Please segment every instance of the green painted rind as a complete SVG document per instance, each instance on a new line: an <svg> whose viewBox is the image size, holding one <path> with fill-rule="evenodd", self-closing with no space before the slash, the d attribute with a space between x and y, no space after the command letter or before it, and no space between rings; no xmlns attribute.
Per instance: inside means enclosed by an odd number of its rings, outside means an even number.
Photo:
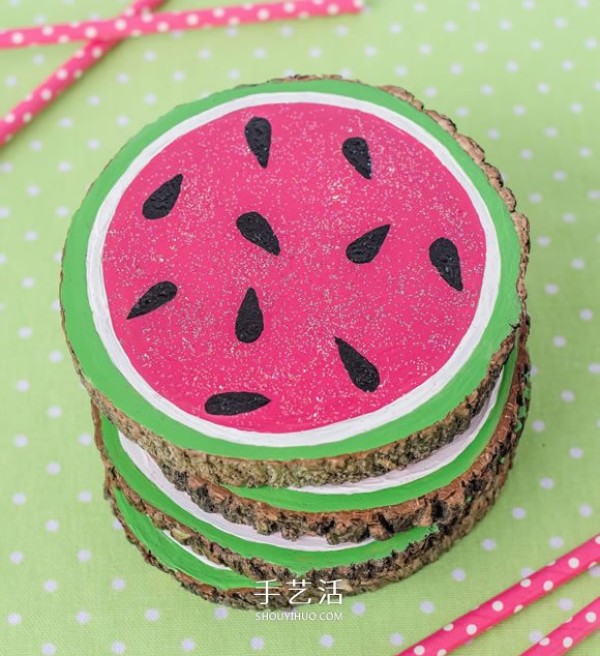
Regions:
<svg viewBox="0 0 600 656"><path fill-rule="evenodd" d="M468 447L452 462L438 470L415 481L384 490L351 494L330 494L324 495L312 492L303 492L298 489L286 488L258 487L251 488L226 485L227 488L237 495L247 499L264 502L274 507L303 512L328 512L361 510L401 504L417 498L448 485L454 480L468 471L486 448L502 417L509 394L516 365L517 353L515 349L507 362L496 403L478 435ZM527 410L521 410L526 414Z"/></svg>
<svg viewBox="0 0 600 656"><path fill-rule="evenodd" d="M126 144L106 168L92 187L74 218L68 234L64 255L61 294L65 331L86 380L132 420L144 426L158 436L178 446L219 456L245 459L286 461L298 458L325 458L377 448L404 438L441 420L478 387L486 375L491 358L518 323L521 309L516 287L519 274L521 245L510 213L484 173L455 140L432 119L406 102L382 90L362 84L337 80L312 80L289 82L274 82L220 92L202 100L180 106L145 128ZM202 434L162 414L143 398L126 380L111 361L95 328L87 294L86 275L87 244L96 214L105 197L133 160L151 142L180 122L218 105L242 97L259 93L300 92L318 92L356 98L382 106L405 116L432 134L449 152L473 182L488 208L497 232L502 261L499 292L490 322L470 359L442 391L412 412L385 425L338 442L302 447L263 447L231 443Z"/></svg>
<svg viewBox="0 0 600 656"><path fill-rule="evenodd" d="M252 580L232 570L225 570L211 567L198 559L167 537L158 529L154 526L149 518L135 509L126 499L124 493L117 488L113 488L112 493L122 518L137 539L161 564L170 569L179 571L204 584L223 590L260 587L258 582Z"/></svg>
<svg viewBox="0 0 600 656"><path fill-rule="evenodd" d="M102 439L108 456L116 469L130 488L145 501L155 508L205 537L209 540L246 558L257 558L289 569L294 573L300 575L314 569L322 569L348 565L386 557L394 551L402 552L412 543L423 540L426 536L437 531L437 526L414 528L408 531L396 534L386 541L376 541L366 544L354 545L344 550L331 550L323 552L294 550L292 540L289 549L265 543L251 542L225 532L194 516L176 504L155 485L138 469L120 446L117 429L104 417L102 423Z"/></svg>

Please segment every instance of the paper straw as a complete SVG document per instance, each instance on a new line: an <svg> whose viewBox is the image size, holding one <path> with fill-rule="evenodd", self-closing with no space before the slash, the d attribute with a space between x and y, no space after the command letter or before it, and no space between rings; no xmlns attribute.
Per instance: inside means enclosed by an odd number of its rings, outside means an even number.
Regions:
<svg viewBox="0 0 600 656"><path fill-rule="evenodd" d="M121 16L107 20L95 20L76 23L66 23L0 31L0 48L9 48L72 42L91 39L105 41L146 34L237 25L248 23L297 19L321 16L333 16L343 14L360 12L363 7L363 0L292 0L294 1L250 3L206 9L128 16Z"/></svg>
<svg viewBox="0 0 600 656"><path fill-rule="evenodd" d="M0 119L0 146L7 142L58 96L69 87L122 39L110 41L103 41L93 40L81 48L68 60L39 85L22 101ZM137 0L121 15L125 18L153 9L163 4L165 0Z"/></svg>
<svg viewBox="0 0 600 656"><path fill-rule="evenodd" d="M520 656L561 656L569 651L575 646L600 628L600 598L597 598L575 615L550 633L525 652Z"/></svg>
<svg viewBox="0 0 600 656"><path fill-rule="evenodd" d="M600 533L547 566L537 571L461 617L430 636L401 652L398 656L445 656L474 638L513 615L560 586L566 583L600 561Z"/></svg>

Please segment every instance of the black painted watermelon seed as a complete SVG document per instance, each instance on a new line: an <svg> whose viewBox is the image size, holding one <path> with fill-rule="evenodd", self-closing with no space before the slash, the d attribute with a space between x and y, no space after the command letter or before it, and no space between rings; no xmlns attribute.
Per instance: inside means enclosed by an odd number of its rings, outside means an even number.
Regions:
<svg viewBox="0 0 600 656"><path fill-rule="evenodd" d="M157 309L172 300L177 295L177 289L176 285L168 281L163 281L154 285L143 294L134 305L128 315L127 319L135 318L144 315Z"/></svg>
<svg viewBox="0 0 600 656"><path fill-rule="evenodd" d="M205 404L205 410L208 414L215 415L222 415L231 416L254 411L268 404L271 400L261 394L249 392L228 392L224 393L216 394L208 398Z"/></svg>
<svg viewBox="0 0 600 656"><path fill-rule="evenodd" d="M267 220L257 212L248 212L239 216L236 222L237 227L244 238L262 248L268 252L275 255L279 255L281 251L278 239Z"/></svg>
<svg viewBox="0 0 600 656"><path fill-rule="evenodd" d="M250 149L256 157L261 167L266 168L268 164L270 151L272 131L271 124L267 119L259 117L254 117L245 125L245 138Z"/></svg>
<svg viewBox="0 0 600 656"><path fill-rule="evenodd" d="M429 248L429 254L430 260L441 276L450 286L459 291L463 291L463 285L461 271L460 259L457 248L451 240L442 237L434 241Z"/></svg>
<svg viewBox="0 0 600 656"><path fill-rule="evenodd" d="M151 220L163 218L169 214L173 208L180 194L183 175L178 174L158 187L146 200L143 205L142 212L144 217Z"/></svg>
<svg viewBox="0 0 600 656"><path fill-rule="evenodd" d="M391 226L387 224L378 227L366 233L348 245L346 252L348 259L357 264L362 264L371 262L375 258L384 242Z"/></svg>
<svg viewBox="0 0 600 656"><path fill-rule="evenodd" d="M264 326L264 322L257 295L254 289L249 288L239 308L235 325L235 331L237 339L244 343L251 343L257 340L263 332Z"/></svg>
<svg viewBox="0 0 600 656"><path fill-rule="evenodd" d="M345 140L342 147L343 154L347 160L356 170L360 175L367 179L371 179L372 175L372 165L371 158L367 141L361 137L352 137Z"/></svg>
<svg viewBox="0 0 600 656"><path fill-rule="evenodd" d="M360 389L366 392L374 392L378 387L380 383L380 377L377 368L362 355L346 342L340 338L335 337L335 341L338 349L341 360L350 377L353 384Z"/></svg>

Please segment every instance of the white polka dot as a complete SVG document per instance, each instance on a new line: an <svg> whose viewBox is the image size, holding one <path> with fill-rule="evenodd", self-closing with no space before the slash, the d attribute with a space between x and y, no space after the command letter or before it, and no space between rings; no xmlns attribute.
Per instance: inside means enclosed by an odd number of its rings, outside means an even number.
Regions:
<svg viewBox="0 0 600 656"><path fill-rule="evenodd" d="M591 506L588 504L582 504L579 508L579 514L583 517L589 517L593 514L593 510Z"/></svg>
<svg viewBox="0 0 600 656"><path fill-rule="evenodd" d="M526 513L525 509L524 509L520 507L516 507L512 509L512 515L514 518L519 520L525 518L527 513Z"/></svg>
<svg viewBox="0 0 600 656"><path fill-rule="evenodd" d="M399 646L403 644L404 640L404 638L401 634L397 633L394 633L390 635L390 643L395 646Z"/></svg>
<svg viewBox="0 0 600 656"><path fill-rule="evenodd" d="M55 592L58 588L58 583L54 580L50 579L45 581L43 585L43 589L47 592L51 593Z"/></svg>
<svg viewBox="0 0 600 656"><path fill-rule="evenodd" d="M440 649L439 651L438 649L436 656L447 656L447 651L444 649Z"/></svg>
<svg viewBox="0 0 600 656"><path fill-rule="evenodd" d="M82 445L87 446L91 444L92 442L92 436L88 433L83 433L78 436L78 442Z"/></svg>
<svg viewBox="0 0 600 656"><path fill-rule="evenodd" d="M591 363L588 365L588 369L589 373L594 374L600 374L600 362L593 362L595 363Z"/></svg>
<svg viewBox="0 0 600 656"><path fill-rule="evenodd" d="M321 637L319 641L321 646L328 648L329 647L333 646L334 642L334 638L330 635L326 634L322 636Z"/></svg>
<svg viewBox="0 0 600 656"><path fill-rule="evenodd" d="M560 548L564 545L564 540L562 537L558 536L552 536L549 541L550 546L555 549L559 549Z"/></svg>
<svg viewBox="0 0 600 656"><path fill-rule="evenodd" d="M80 624L86 624L90 622L91 616L89 612L85 611L79 611L75 616L76 621Z"/></svg>
<svg viewBox="0 0 600 656"><path fill-rule="evenodd" d="M100 147L100 143L101 143L99 140L94 138L87 141L87 147L91 150L96 150Z"/></svg>
<svg viewBox="0 0 600 656"><path fill-rule="evenodd" d="M20 434L15 436L13 440L14 444L17 448L22 448L28 445L28 437L22 434Z"/></svg>
<svg viewBox="0 0 600 656"><path fill-rule="evenodd" d="M415 655L416 656L423 656L425 653L425 647L419 645L414 648L413 652Z"/></svg>
<svg viewBox="0 0 600 656"><path fill-rule="evenodd" d="M531 582L532 583L530 578L525 578L520 581L520 586L524 588L527 588L531 586Z"/></svg>
<svg viewBox="0 0 600 656"><path fill-rule="evenodd" d="M488 538L486 539L485 539L481 542L481 546L484 550L488 551L492 551L496 549L496 542L494 539Z"/></svg>
<svg viewBox="0 0 600 656"><path fill-rule="evenodd" d="M223 606L220 606L215 609L214 613L214 617L221 620L227 618L229 613L227 608Z"/></svg>
<svg viewBox="0 0 600 656"><path fill-rule="evenodd" d="M549 637L544 637L539 641L539 645L543 647L548 646L550 643L551 642Z"/></svg>
<svg viewBox="0 0 600 656"><path fill-rule="evenodd" d="M237 69L232 69L228 71L228 77L233 80L238 79L241 77L241 72Z"/></svg>
<svg viewBox="0 0 600 656"><path fill-rule="evenodd" d="M473 635L477 632L477 628L475 624L470 624L466 627L466 631L468 635Z"/></svg>
<svg viewBox="0 0 600 656"><path fill-rule="evenodd" d="M562 642L563 646L566 648L570 648L573 644L573 639L570 637L565 637Z"/></svg>
<svg viewBox="0 0 600 656"><path fill-rule="evenodd" d="M553 589L554 585L554 583L550 580L548 580L543 583L543 590L547 592Z"/></svg>
<svg viewBox="0 0 600 656"><path fill-rule="evenodd" d="M586 621L591 624L595 623L597 620L597 615L594 611L590 611L586 613L585 618Z"/></svg>
<svg viewBox="0 0 600 656"><path fill-rule="evenodd" d="M41 652L43 656L52 656L57 653L56 652L56 648L54 644L50 643L44 643L41 648Z"/></svg>
<svg viewBox="0 0 600 656"><path fill-rule="evenodd" d="M558 604L559 608L564 611L570 611L573 607L573 600L569 598L560 598Z"/></svg>
<svg viewBox="0 0 600 656"><path fill-rule="evenodd" d="M60 464L57 462L51 462L46 466L46 470L48 474L52 475L56 475L60 472L61 468Z"/></svg>
<svg viewBox="0 0 600 656"><path fill-rule="evenodd" d="M7 619L8 624L13 625L17 625L22 622L22 617L20 614L12 612L8 614Z"/></svg>
<svg viewBox="0 0 600 656"><path fill-rule="evenodd" d="M545 489L551 489L553 488L555 484L554 480L548 477L543 477L545 478L540 479L540 486Z"/></svg>
<svg viewBox="0 0 600 656"><path fill-rule="evenodd" d="M363 615L365 611L365 604L362 602L355 602L352 606L352 612L356 615Z"/></svg>
<svg viewBox="0 0 600 656"><path fill-rule="evenodd" d="M501 600L497 600L492 603L492 609L496 612L500 612L504 609L504 605Z"/></svg>
<svg viewBox="0 0 600 656"><path fill-rule="evenodd" d="M533 204L538 204L542 202L543 198L541 194L537 192L535 192L530 194L528 198L529 198L530 202L535 203Z"/></svg>
<svg viewBox="0 0 600 656"><path fill-rule="evenodd" d="M264 647L264 639L261 637L253 637L250 642L250 644L253 650L262 650Z"/></svg>
<svg viewBox="0 0 600 656"><path fill-rule="evenodd" d="M80 562L87 562L91 559L92 555L90 551L86 549L83 549L78 552L77 557Z"/></svg>
<svg viewBox="0 0 600 656"><path fill-rule="evenodd" d="M565 346L567 342L566 343L566 338L563 336L556 336L553 338L553 342L554 346L560 348Z"/></svg>
<svg viewBox="0 0 600 656"><path fill-rule="evenodd" d="M45 527L46 531L53 533L58 531L60 526L58 521L54 519L50 519L52 520L48 520L45 524Z"/></svg>
<svg viewBox="0 0 600 656"><path fill-rule="evenodd" d="M82 491L78 493L78 501L82 502L83 503L88 503L92 501L92 496L91 492L87 491Z"/></svg>
<svg viewBox="0 0 600 656"><path fill-rule="evenodd" d="M430 614L434 612L435 608L434 604L430 601L426 600L427 601L423 601L420 605L420 611L426 614Z"/></svg>
<svg viewBox="0 0 600 656"><path fill-rule="evenodd" d="M466 573L463 569L457 568L452 571L452 577L455 581L460 582L464 581L466 578Z"/></svg>
<svg viewBox="0 0 600 656"><path fill-rule="evenodd" d="M153 622L157 621L160 617L160 613L158 609L152 608L146 610L144 615L146 620L149 621Z"/></svg>
<svg viewBox="0 0 600 656"><path fill-rule="evenodd" d="M24 558L24 556L23 552L19 551L12 551L9 557L11 563L15 564L19 564L23 562Z"/></svg>
<svg viewBox="0 0 600 656"><path fill-rule="evenodd" d="M52 418L56 418L60 417L62 413L62 409L58 406L51 406L47 409L47 413L48 417Z"/></svg>
<svg viewBox="0 0 600 656"><path fill-rule="evenodd" d="M579 459L583 458L584 454L584 452L582 448L578 447L572 447L569 451L571 458L575 459Z"/></svg>
<svg viewBox="0 0 600 656"><path fill-rule="evenodd" d="M119 520L115 518L115 519L112 520L112 525L114 530L120 531L123 530L123 527Z"/></svg>
<svg viewBox="0 0 600 656"><path fill-rule="evenodd" d="M17 390L18 391L24 393L22 392L27 392L30 388L30 384L27 380L21 379L16 382L15 386Z"/></svg>
<svg viewBox="0 0 600 656"><path fill-rule="evenodd" d="M454 75L458 75L462 74L464 69L462 64L460 63L454 63L450 65L449 69L450 73Z"/></svg>
<svg viewBox="0 0 600 656"><path fill-rule="evenodd" d="M454 626L452 623L446 624L443 628L444 631L449 632L453 630Z"/></svg>
<svg viewBox="0 0 600 656"><path fill-rule="evenodd" d="M64 356L62 352L57 350L52 350L54 351L51 351L48 358L51 363L57 363L62 361Z"/></svg>
<svg viewBox="0 0 600 656"><path fill-rule="evenodd" d="M192 639L188 638L181 640L181 646L182 650L186 652L190 652L194 650L196 648L196 644Z"/></svg>
<svg viewBox="0 0 600 656"><path fill-rule="evenodd" d="M521 604L517 605L516 605L513 611L514 614L516 614L520 613L523 609L524 608L523 605L519 605Z"/></svg>
<svg viewBox="0 0 600 656"><path fill-rule="evenodd" d="M556 295L559 291L559 286L553 283L550 283L545 285L545 292L549 295Z"/></svg>
<svg viewBox="0 0 600 656"><path fill-rule="evenodd" d="M111 584L113 589L119 591L123 590L126 586L126 581L122 578L114 578Z"/></svg>
<svg viewBox="0 0 600 656"><path fill-rule="evenodd" d="M538 643L541 638L543 637L543 633L542 632L537 630L534 630L529 633L529 638L530 642L534 644Z"/></svg>
<svg viewBox="0 0 600 656"><path fill-rule="evenodd" d="M126 647L124 643L119 641L116 641L111 644L111 653L116 654L124 654L126 651Z"/></svg>
<svg viewBox="0 0 600 656"><path fill-rule="evenodd" d="M31 277L25 277L27 278L23 278L21 282L21 286L26 289L30 289L34 287L35 285L35 279Z"/></svg>
<svg viewBox="0 0 600 656"><path fill-rule="evenodd" d="M479 54L483 53L487 51L488 47L487 43L483 42L478 42L474 44L474 50Z"/></svg>
<svg viewBox="0 0 600 656"><path fill-rule="evenodd" d="M525 149L521 150L520 154L523 159L531 159L533 156L533 152L529 149Z"/></svg>
<svg viewBox="0 0 600 656"><path fill-rule="evenodd" d="M575 400L575 395L573 391L569 390L563 390L560 395L563 402L570 403Z"/></svg>
<svg viewBox="0 0 600 656"><path fill-rule="evenodd" d="M13 493L12 500L15 505L23 505L26 503L27 499L26 495L23 493L19 492L14 494Z"/></svg>
<svg viewBox="0 0 600 656"><path fill-rule="evenodd" d="M586 309L582 309L580 312L580 318L585 321L590 321L593 317L594 315L592 310L587 308Z"/></svg>

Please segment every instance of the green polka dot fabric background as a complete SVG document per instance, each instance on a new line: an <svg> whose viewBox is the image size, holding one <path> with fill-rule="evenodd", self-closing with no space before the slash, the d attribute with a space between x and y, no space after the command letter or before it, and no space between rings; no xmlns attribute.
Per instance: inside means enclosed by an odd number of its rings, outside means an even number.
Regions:
<svg viewBox="0 0 600 656"><path fill-rule="evenodd" d="M600 154L600 2L596 0L424 0L370 0L363 15L144 37L119 46L0 152L0 508L0 653L7 656L113 654L170 656L185 653L214 656L336 654L394 654L597 532L600 518ZM343 600L341 621L258 621L254 613L213 605L182 590L173 579L146 565L112 516L102 496L102 467L92 439L89 402L76 377L61 334L58 295L60 254L70 219L92 181L128 138L174 105L235 84L256 82L293 73L334 73L371 83L404 85L432 107L449 115L484 147L491 162L499 167L532 223L532 253L528 279L532 319L533 399L529 421L507 486L490 514L447 555L406 581L373 593ZM460 650L464 656L502 656L518 654L595 597L600 591L600 567L596 567ZM7 110L74 51L72 45L0 52L0 113ZM125 7L119 0L0 0L1 27L115 15ZM172 0L164 8L180 9L214 5L218 0ZM600 654L600 634L571 651L580 656Z"/></svg>

